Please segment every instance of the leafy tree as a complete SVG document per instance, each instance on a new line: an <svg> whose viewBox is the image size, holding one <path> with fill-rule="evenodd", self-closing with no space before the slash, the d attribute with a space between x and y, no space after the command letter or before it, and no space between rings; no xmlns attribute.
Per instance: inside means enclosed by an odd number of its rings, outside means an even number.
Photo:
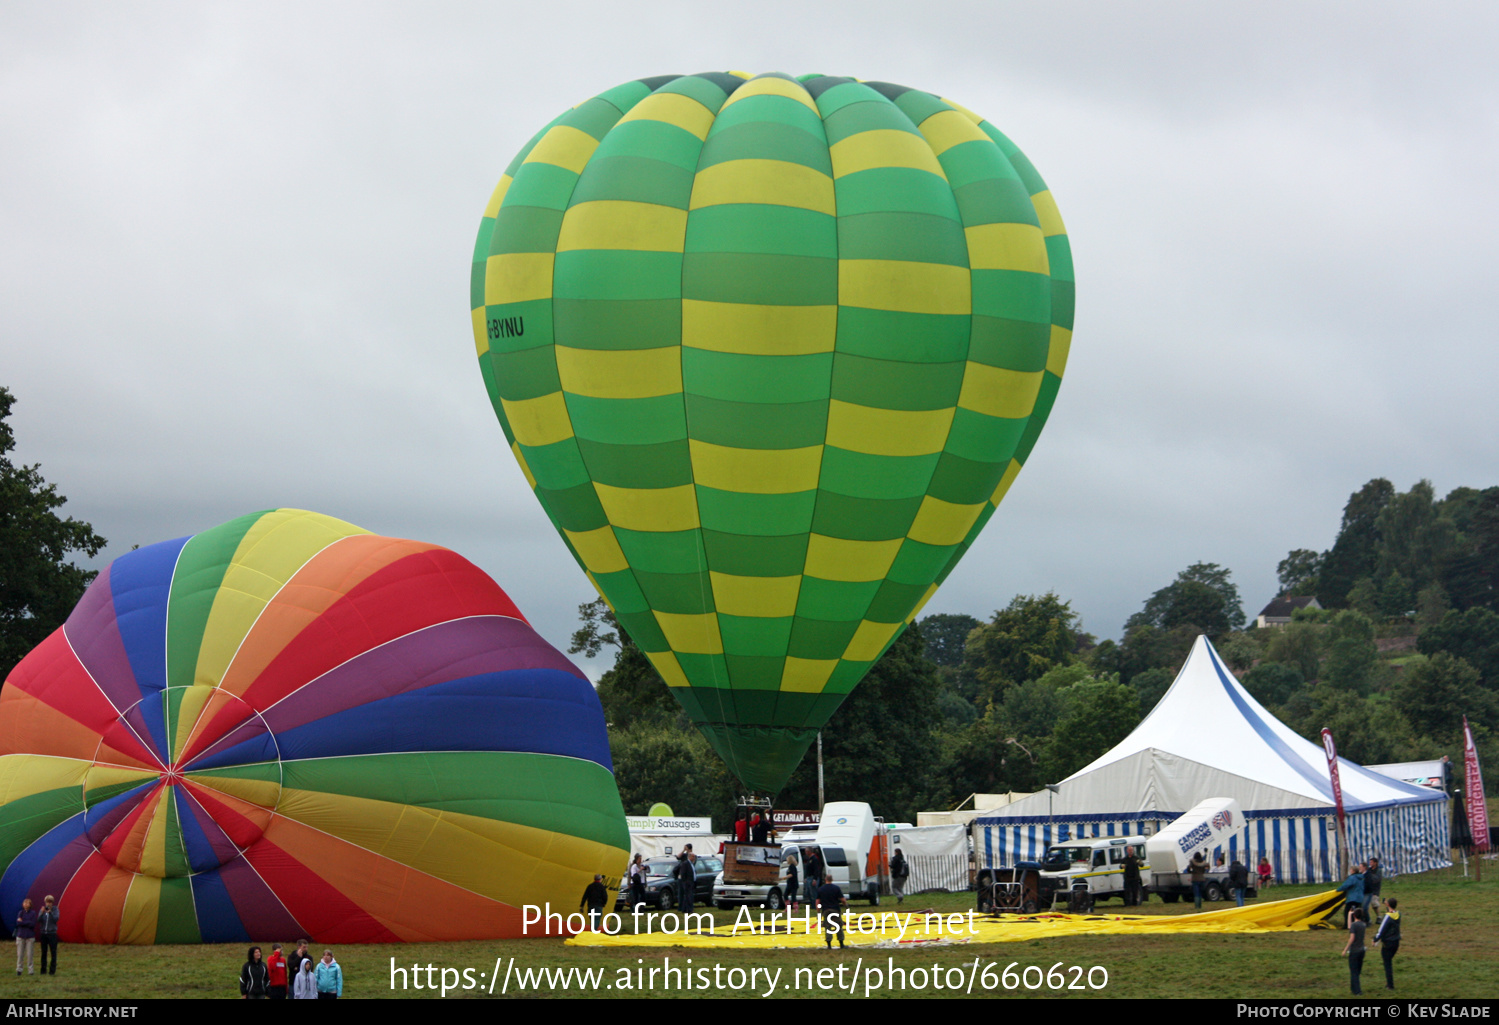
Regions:
<svg viewBox="0 0 1499 1025"><path fill-rule="evenodd" d="M1376 579L1383 583L1391 574L1400 574L1407 583L1413 582L1416 589L1435 580L1435 567L1457 543L1456 523L1449 517L1440 516L1431 482L1421 479L1407 492L1392 496L1376 517L1376 530L1378 534Z"/></svg>
<svg viewBox="0 0 1499 1025"><path fill-rule="evenodd" d="M1168 631L1185 625L1213 637L1218 637L1243 626L1244 615L1237 587L1231 582L1229 570L1216 564L1197 563L1180 572L1173 583L1157 591L1146 601L1142 610L1126 621L1126 633L1138 626L1147 625Z"/></svg>
<svg viewBox="0 0 1499 1025"><path fill-rule="evenodd" d="M1416 604L1417 612L1416 620L1419 628L1424 629L1439 623L1451 607L1446 593L1440 584L1433 584L1419 591Z"/></svg>
<svg viewBox="0 0 1499 1025"><path fill-rule="evenodd" d="M1272 708L1284 704L1303 687L1305 682L1300 671L1293 665L1267 661L1261 663L1248 671L1241 682L1249 692L1265 708Z"/></svg>
<svg viewBox="0 0 1499 1025"><path fill-rule="evenodd" d="M961 665L968 636L980 623L975 617L964 614L934 614L920 620L921 634L926 640L925 656L939 666L956 668Z"/></svg>
<svg viewBox="0 0 1499 1025"><path fill-rule="evenodd" d="M1499 724L1499 691L1483 685L1478 671L1465 660L1446 651L1439 651L1431 656L1407 665L1391 692L1395 706L1421 734L1447 744L1461 732L1463 716L1487 724Z"/></svg>
<svg viewBox="0 0 1499 1025"><path fill-rule="evenodd" d="M1334 689L1351 691L1364 695L1368 694L1373 684L1373 672L1378 661L1378 653L1374 641L1374 631L1372 622L1361 613L1353 610L1345 610L1337 615L1328 629L1328 654L1322 666L1322 681Z"/></svg>
<svg viewBox="0 0 1499 1025"><path fill-rule="evenodd" d="M1136 727L1141 720L1139 695L1133 687L1119 683L1116 678L1083 680L1060 693L1066 702L1066 711L1057 723L1046 748L1045 766L1054 781L1063 779L1105 753L1122 740Z"/></svg>
<svg viewBox="0 0 1499 1025"><path fill-rule="evenodd" d="M1232 669L1240 671L1248 670L1263 654L1263 644L1258 631L1252 631L1248 633L1236 631L1223 638L1216 646L1217 650L1222 658Z"/></svg>
<svg viewBox="0 0 1499 1025"><path fill-rule="evenodd" d="M1116 645L1106 642L1095 650L1092 664L1098 673L1117 673L1122 682L1132 684L1138 675L1153 669L1166 670L1173 679L1189 653L1198 635L1198 629L1191 625L1181 625L1169 631L1150 625L1138 625L1128 631L1122 644Z"/></svg>
<svg viewBox="0 0 1499 1025"><path fill-rule="evenodd" d="M1004 690L1014 684L1038 678L1054 667L1073 661L1077 617L1068 604L1052 593L1039 596L1016 596L1006 608L995 612L991 621L976 628L969 636L965 654L964 675L970 679L970 694L980 706L1003 695Z"/></svg>
<svg viewBox="0 0 1499 1025"><path fill-rule="evenodd" d="M1324 557L1323 553L1305 549L1298 549L1290 552L1287 557L1278 564L1277 574L1282 594L1288 596L1315 595L1317 589L1318 577Z"/></svg>
<svg viewBox="0 0 1499 1025"><path fill-rule="evenodd" d="M1410 581L1396 569L1385 580L1381 588L1378 603L1379 612L1386 617L1403 617L1415 607L1415 593Z"/></svg>
<svg viewBox="0 0 1499 1025"><path fill-rule="evenodd" d="M1318 679L1320 669L1322 629L1311 623L1294 621L1284 627L1274 630L1267 644L1264 656L1266 660L1294 666L1306 682Z"/></svg>
<svg viewBox="0 0 1499 1025"><path fill-rule="evenodd" d="M38 465L14 464L9 456L16 444L8 419L15 399L8 390L0 387L0 681L34 647L62 624L96 575L67 561L72 552L94 557L107 543L89 524L72 518L62 519L54 512L67 502L40 474Z"/></svg>
<svg viewBox="0 0 1499 1025"><path fill-rule="evenodd" d="M1352 692L1320 686L1305 694L1308 699L1303 713L1297 720L1286 720L1300 735L1320 745L1320 730L1325 727L1331 730L1340 756L1360 764L1374 764L1412 760L1422 757L1423 749L1410 723L1393 705L1386 695L1361 696Z"/></svg>
<svg viewBox="0 0 1499 1025"><path fill-rule="evenodd" d="M596 657L607 645L617 648L613 667L603 674L596 687L606 720L613 729L625 729L640 721L662 723L686 720L678 703L649 660L620 625L602 598L578 606L582 625L573 635L568 653Z"/></svg>
<svg viewBox="0 0 1499 1025"><path fill-rule="evenodd" d="M1486 684L1499 690L1499 614L1484 608L1470 608L1462 612L1448 611L1440 622L1422 631L1417 640L1418 651L1430 655L1445 651L1464 659L1479 672Z"/></svg>
<svg viewBox="0 0 1499 1025"><path fill-rule="evenodd" d="M1142 718L1150 713L1169 689L1175 678L1175 674L1167 668L1157 667L1138 674L1130 680L1130 685L1136 689L1138 696Z"/></svg>
<svg viewBox="0 0 1499 1025"><path fill-rule="evenodd" d="M1378 567L1378 531L1377 522L1380 512L1395 494L1393 485L1383 477L1369 482L1351 496L1344 509L1341 528L1332 548L1325 555L1319 575L1317 596L1323 607L1341 608L1347 605L1349 591L1360 577L1371 576Z"/></svg>
<svg viewBox="0 0 1499 1025"><path fill-rule="evenodd" d="M1380 616L1380 591L1372 576L1365 576L1358 579L1348 593L1346 607L1368 616Z"/></svg>
<svg viewBox="0 0 1499 1025"><path fill-rule="evenodd" d="M1483 607L1499 610L1499 486L1480 491L1469 488L1457 488L1441 503L1443 515L1451 517L1459 534L1451 548L1440 561L1437 576L1455 608Z"/></svg>
<svg viewBox="0 0 1499 1025"><path fill-rule="evenodd" d="M723 822L732 818L737 785L718 756L697 729L674 722L642 721L623 729L610 729L610 746L617 784L627 814L642 815L656 801L666 801L676 814L686 816L712 816Z"/></svg>

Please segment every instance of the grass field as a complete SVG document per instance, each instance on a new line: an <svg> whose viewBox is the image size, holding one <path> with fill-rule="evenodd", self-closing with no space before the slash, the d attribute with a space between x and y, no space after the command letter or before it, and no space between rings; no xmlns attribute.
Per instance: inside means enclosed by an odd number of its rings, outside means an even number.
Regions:
<svg viewBox="0 0 1499 1025"><path fill-rule="evenodd" d="M854 967L905 968L906 990L861 973L853 985L860 996L868 983L876 996L953 996L945 986L977 959L997 979L1012 963L1020 984L998 996L1089 998L1108 997L1341 998L1349 995L1343 931L1317 931L1236 936L1200 935L1075 937L996 944L969 943L901 949L721 950L568 947L559 939L341 947L334 951L346 975L345 998L440 998L429 988L391 989L391 963L471 970L472 989L450 991L446 998L484 997L497 961L514 969L601 969L604 982L619 983L623 970L662 968L666 957L676 968L719 968L723 983L760 968L755 989L670 989L660 982L642 990L580 990L574 977L571 987L509 985L509 995L643 997L759 995L767 989L766 974L781 970L774 996L846 996ZM1499 913L1499 863L1490 862L1483 884L1462 877L1460 869L1387 881L1384 895L1401 899L1405 937L1396 964L1397 997L1499 999L1499 961L1493 952ZM0 977L0 998L238 998L237 979L246 948L238 945L104 947L64 946L57 976ZM973 905L970 894L937 894L908 898L904 910L966 911ZM1021 974L1030 965L1044 973L1060 963L1060 974L1052 977L1082 989L1026 989ZM1365 995L1386 996L1379 953L1371 949L1363 974ZM1322 887L1284 886L1269 890L1265 900L1317 893ZM1151 914L1190 914L1191 904L1165 905L1155 900L1142 910ZM1106 986L1087 989L1087 971L1095 965L1107 970ZM836 986L838 965L844 965L843 990L818 989L817 970L826 968L825 985ZM935 967L945 988L935 989L930 974ZM734 912L713 912L721 922L732 922ZM259 943L268 951L271 942L295 939L270 937ZM1117 902L1099 906L1106 913L1120 910Z"/></svg>

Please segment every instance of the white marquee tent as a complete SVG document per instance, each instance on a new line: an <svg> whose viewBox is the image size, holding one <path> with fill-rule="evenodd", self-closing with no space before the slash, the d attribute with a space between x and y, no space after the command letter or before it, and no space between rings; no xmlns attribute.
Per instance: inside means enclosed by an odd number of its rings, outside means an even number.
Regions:
<svg viewBox="0 0 1499 1025"><path fill-rule="evenodd" d="M1269 715L1229 672L1205 637L1199 637L1171 688L1133 732L1111 750L1062 782L1054 795L1046 790L974 819L975 853L982 866L1005 867L1041 856L1054 835L1093 837L1153 833L1203 799L1228 796L1238 801L1246 819L1221 852L1228 862L1237 857L1253 868L1261 856L1268 857L1278 880L1288 882L1334 881L1338 872L1335 806L1324 751ZM1372 772L1345 759L1339 760L1351 862L1378 855L1388 876L1449 865L1449 810L1445 795Z"/></svg>

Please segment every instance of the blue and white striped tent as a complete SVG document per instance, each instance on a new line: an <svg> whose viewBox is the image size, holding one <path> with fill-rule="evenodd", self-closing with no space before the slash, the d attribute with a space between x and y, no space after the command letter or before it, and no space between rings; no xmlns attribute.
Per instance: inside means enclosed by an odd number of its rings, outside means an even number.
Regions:
<svg viewBox="0 0 1499 1025"><path fill-rule="evenodd" d="M1284 882L1334 882L1339 870L1335 809L1325 752L1272 717L1233 677L1205 637L1199 637L1171 688L1141 724L1113 749L1062 782L1055 796L1045 790L974 818L975 851L980 867L1005 867L1036 858L1057 838L1136 835L1155 832L1205 798L1235 798L1244 812L1243 825L1220 851L1228 862L1237 857L1252 867L1267 856L1277 879ZM1340 769L1351 863L1378 855L1387 876L1449 866L1449 810L1445 794L1383 776L1340 758Z"/></svg>

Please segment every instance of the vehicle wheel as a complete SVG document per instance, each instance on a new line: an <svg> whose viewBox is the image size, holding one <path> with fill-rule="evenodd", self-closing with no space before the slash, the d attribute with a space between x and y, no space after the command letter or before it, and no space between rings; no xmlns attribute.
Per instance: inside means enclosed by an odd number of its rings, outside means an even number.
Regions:
<svg viewBox="0 0 1499 1025"><path fill-rule="evenodd" d="M718 900L714 902L715 907L720 910L727 910L730 906L728 901Z"/></svg>
<svg viewBox="0 0 1499 1025"><path fill-rule="evenodd" d="M1180 894L1167 892L1160 894L1163 903L1172 904L1179 902Z"/></svg>
<svg viewBox="0 0 1499 1025"><path fill-rule="evenodd" d="M784 906L784 901L782 893L779 888L773 887L767 896L765 906L773 911L781 910Z"/></svg>
<svg viewBox="0 0 1499 1025"><path fill-rule="evenodd" d="M1205 895L1205 899L1210 902L1218 902L1225 899L1224 890L1219 884L1210 882L1206 888Z"/></svg>
<svg viewBox="0 0 1499 1025"><path fill-rule="evenodd" d="M1021 910L1026 914L1034 914L1038 911L1038 907L1036 901L1032 900L1025 900Z"/></svg>
<svg viewBox="0 0 1499 1025"><path fill-rule="evenodd" d="M660 907L662 911L668 911L673 909L676 904L675 894L669 889L664 889L660 891Z"/></svg>

